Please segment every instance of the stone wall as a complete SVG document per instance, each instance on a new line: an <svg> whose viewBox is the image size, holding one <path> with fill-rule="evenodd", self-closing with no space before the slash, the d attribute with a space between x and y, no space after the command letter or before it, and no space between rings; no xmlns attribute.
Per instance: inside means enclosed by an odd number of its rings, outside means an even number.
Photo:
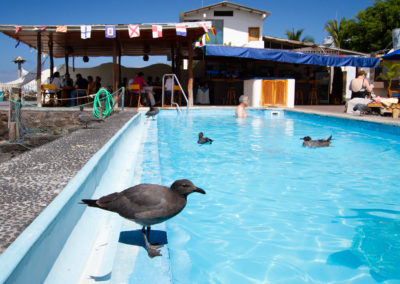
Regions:
<svg viewBox="0 0 400 284"><path fill-rule="evenodd" d="M28 128L37 130L41 129L43 131L50 131L63 129L68 130L72 128L76 128L81 126L78 119L79 110L64 110L66 111L58 110L45 110L42 109L38 110L22 110L22 121L25 127ZM8 140L8 117L9 113L8 110L0 110L0 140Z"/></svg>

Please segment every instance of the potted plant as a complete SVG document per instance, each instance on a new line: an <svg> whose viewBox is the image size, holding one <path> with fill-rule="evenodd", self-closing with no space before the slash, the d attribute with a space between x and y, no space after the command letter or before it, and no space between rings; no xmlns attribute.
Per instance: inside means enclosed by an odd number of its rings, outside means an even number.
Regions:
<svg viewBox="0 0 400 284"><path fill-rule="evenodd" d="M400 75L400 64L392 64L387 62L383 62L381 63L386 69L386 74L381 74L376 78L382 78L380 79L388 80L388 91L389 97L392 97L392 92L391 88L392 82L393 79Z"/></svg>

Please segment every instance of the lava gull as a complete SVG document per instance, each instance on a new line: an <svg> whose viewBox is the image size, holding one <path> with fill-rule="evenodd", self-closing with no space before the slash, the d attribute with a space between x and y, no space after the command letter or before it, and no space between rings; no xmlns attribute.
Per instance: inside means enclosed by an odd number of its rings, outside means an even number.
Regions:
<svg viewBox="0 0 400 284"><path fill-rule="evenodd" d="M326 139L312 140L313 139L309 136L305 136L307 137L299 138L303 140L304 140L303 145L305 147L329 147L331 142L332 136Z"/></svg>
<svg viewBox="0 0 400 284"><path fill-rule="evenodd" d="M208 143L212 144L213 140L207 137L202 137L204 136L203 132L201 132L197 135L199 136L198 143L200 144L204 144Z"/></svg>
<svg viewBox="0 0 400 284"><path fill-rule="evenodd" d="M146 117L153 117L153 118L159 113L159 109L155 107L151 106L150 105L150 110L145 113Z"/></svg>
<svg viewBox="0 0 400 284"><path fill-rule="evenodd" d="M151 226L165 221L173 217L183 210L187 202L187 196L193 192L206 193L203 189L197 187L190 181L186 179L176 180L169 188L165 186L154 184L139 184L123 191L110 194L102 197L96 200L87 199L83 199L82 202L90 206L118 213L121 216L142 225L142 233L144 238L147 251L150 257L161 256L159 249L163 245L151 245L149 237ZM147 226L147 235L145 228Z"/></svg>

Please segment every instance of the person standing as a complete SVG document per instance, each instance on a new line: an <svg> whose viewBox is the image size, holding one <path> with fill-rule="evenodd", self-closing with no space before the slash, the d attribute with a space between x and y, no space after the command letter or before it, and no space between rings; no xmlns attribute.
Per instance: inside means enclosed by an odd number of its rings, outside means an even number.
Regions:
<svg viewBox="0 0 400 284"><path fill-rule="evenodd" d="M239 104L236 109L236 117L241 118L246 118L247 116L246 110L245 109L249 104L249 100L248 96L242 95L239 98Z"/></svg>

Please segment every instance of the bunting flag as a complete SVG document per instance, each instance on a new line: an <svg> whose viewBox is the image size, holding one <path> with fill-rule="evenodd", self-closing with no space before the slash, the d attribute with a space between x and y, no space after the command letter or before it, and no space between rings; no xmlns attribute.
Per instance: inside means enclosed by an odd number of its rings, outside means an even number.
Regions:
<svg viewBox="0 0 400 284"><path fill-rule="evenodd" d="M204 36L201 36L195 44L196 47L200 47L204 46L205 42L204 44Z"/></svg>
<svg viewBox="0 0 400 284"><path fill-rule="evenodd" d="M16 49L20 44L21 41L19 39L17 43L15 46Z"/></svg>
<svg viewBox="0 0 400 284"><path fill-rule="evenodd" d="M45 58L47 54L48 53L43 52L43 58Z"/></svg>
<svg viewBox="0 0 400 284"><path fill-rule="evenodd" d="M131 38L135 37L139 37L140 35L140 30L139 25L133 25L129 24L128 27L129 37Z"/></svg>
<svg viewBox="0 0 400 284"><path fill-rule="evenodd" d="M115 25L109 25L105 26L105 37L110 38L115 38L116 36L116 29Z"/></svg>
<svg viewBox="0 0 400 284"><path fill-rule="evenodd" d="M176 34L179 36L186 36L187 34L186 26L184 25L176 25Z"/></svg>
<svg viewBox="0 0 400 284"><path fill-rule="evenodd" d="M16 34L23 29L22 28L21 26L20 26L15 26L15 34Z"/></svg>
<svg viewBox="0 0 400 284"><path fill-rule="evenodd" d="M89 25L82 25L81 28L81 37L82 39L86 39L91 38L91 26Z"/></svg>
<svg viewBox="0 0 400 284"><path fill-rule="evenodd" d="M56 27L56 32L60 32L65 33L67 32L67 26L65 25L60 25Z"/></svg>
<svg viewBox="0 0 400 284"><path fill-rule="evenodd" d="M162 26L160 25L152 25L152 32L153 38L158 38L162 37Z"/></svg>
<svg viewBox="0 0 400 284"><path fill-rule="evenodd" d="M208 29L205 22L201 22L200 24L199 22L199 26L203 28L205 32L208 32Z"/></svg>
<svg viewBox="0 0 400 284"><path fill-rule="evenodd" d="M210 41L210 39L207 32L206 34L205 32L205 39L206 41Z"/></svg>
<svg viewBox="0 0 400 284"><path fill-rule="evenodd" d="M216 32L213 26L212 26L210 30L211 30L212 33L215 37L216 33Z"/></svg>
<svg viewBox="0 0 400 284"><path fill-rule="evenodd" d="M36 30L45 31L46 30L46 26L42 26L38 27L34 27L33 30L38 31Z"/></svg>

